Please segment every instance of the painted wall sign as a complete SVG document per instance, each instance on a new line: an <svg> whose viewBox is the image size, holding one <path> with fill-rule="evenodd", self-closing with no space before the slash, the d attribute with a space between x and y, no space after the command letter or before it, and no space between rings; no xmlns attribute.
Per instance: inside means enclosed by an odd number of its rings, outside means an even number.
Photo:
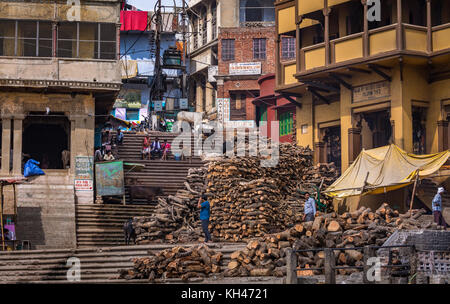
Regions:
<svg viewBox="0 0 450 304"><path fill-rule="evenodd" d="M75 190L80 191L93 191L93 167L94 161L93 157L89 156L77 156L75 162Z"/></svg>
<svg viewBox="0 0 450 304"><path fill-rule="evenodd" d="M217 109L217 120L221 122L224 122L229 121L230 117L230 98L218 98L216 99Z"/></svg>
<svg viewBox="0 0 450 304"><path fill-rule="evenodd" d="M261 62L249 62L245 63L230 63L229 68L229 74L232 75L260 75L261 73Z"/></svg>
<svg viewBox="0 0 450 304"><path fill-rule="evenodd" d="M188 99L186 98L180 98L179 101L180 109L187 109L189 108L188 103Z"/></svg>
<svg viewBox="0 0 450 304"><path fill-rule="evenodd" d="M391 95L390 90L390 82L386 81L381 82L373 83L370 84L354 87L352 96L353 100L353 103L366 101L385 97L389 97Z"/></svg>
<svg viewBox="0 0 450 304"><path fill-rule="evenodd" d="M119 196L125 194L124 183L124 178L123 161L111 161L113 162L95 163L96 183L96 189L97 195L104 196Z"/></svg>
<svg viewBox="0 0 450 304"><path fill-rule="evenodd" d="M156 112L160 112L163 111L163 101L154 101L154 109Z"/></svg>

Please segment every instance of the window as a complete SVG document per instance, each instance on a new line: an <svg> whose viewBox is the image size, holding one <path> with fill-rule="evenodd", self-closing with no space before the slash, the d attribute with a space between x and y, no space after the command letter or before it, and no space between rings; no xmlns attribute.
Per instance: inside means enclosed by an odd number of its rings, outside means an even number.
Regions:
<svg viewBox="0 0 450 304"><path fill-rule="evenodd" d="M50 22L30 21L0 21L0 56L15 56L38 57L52 57L52 26Z"/></svg>
<svg viewBox="0 0 450 304"><path fill-rule="evenodd" d="M193 41L194 49L197 49L198 47L198 19L194 19L193 24Z"/></svg>
<svg viewBox="0 0 450 304"><path fill-rule="evenodd" d="M291 113L289 112L284 113L280 114L279 119L279 131L280 136L284 136L287 135L292 134L293 126L293 118Z"/></svg>
<svg viewBox="0 0 450 304"><path fill-rule="evenodd" d="M126 120L130 121L131 120L139 120L139 110L137 109L127 109L126 112Z"/></svg>
<svg viewBox="0 0 450 304"><path fill-rule="evenodd" d="M266 58L266 38L256 38L254 39L253 40L253 57L254 59L265 60Z"/></svg>
<svg viewBox="0 0 450 304"><path fill-rule="evenodd" d="M207 36L207 12L205 8L202 12L202 44L205 45L207 44L208 37Z"/></svg>
<svg viewBox="0 0 450 304"><path fill-rule="evenodd" d="M57 57L80 58L103 59L116 59L116 51L115 24L85 23L61 22L58 27L57 52Z"/></svg>
<svg viewBox="0 0 450 304"><path fill-rule="evenodd" d="M282 48L281 55L282 59L287 60L293 59L296 58L296 38L294 37L282 37L281 44L282 42Z"/></svg>
<svg viewBox="0 0 450 304"><path fill-rule="evenodd" d="M273 23L275 20L274 0L240 0L240 23Z"/></svg>
<svg viewBox="0 0 450 304"><path fill-rule="evenodd" d="M212 38L213 40L217 38L217 6L216 2L214 2L211 7L212 21Z"/></svg>
<svg viewBox="0 0 450 304"><path fill-rule="evenodd" d="M226 61L230 61L235 59L235 40L233 39L223 39L222 42L222 60Z"/></svg>

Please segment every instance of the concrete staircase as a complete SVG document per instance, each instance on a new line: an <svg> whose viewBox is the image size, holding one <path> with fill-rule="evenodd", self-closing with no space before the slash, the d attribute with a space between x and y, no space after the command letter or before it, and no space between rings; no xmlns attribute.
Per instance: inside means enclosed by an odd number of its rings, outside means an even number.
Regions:
<svg viewBox="0 0 450 304"><path fill-rule="evenodd" d="M125 221L135 216L150 216L155 208L153 206L121 205L88 205L78 204L76 207L76 225L77 247L121 246L119 245L124 245L124 238L123 225Z"/></svg>
<svg viewBox="0 0 450 304"><path fill-rule="evenodd" d="M129 133L125 133L124 136L123 144L117 147L117 154L120 159L129 162L142 164L146 167L140 172L125 172L125 178L132 178L137 179L137 184L159 187L162 187L166 195L171 195L175 194L177 190L184 188L184 184L189 168L195 168L200 167L204 164L199 157L195 157L182 161L175 161L171 155L167 161L155 160L141 160L141 153L142 145L145 135L143 134ZM179 135L174 133L150 132L152 142L158 136L161 143L166 139L171 143ZM126 186L126 191L127 201L129 201L128 190ZM191 140L191 147L194 148L193 137Z"/></svg>
<svg viewBox="0 0 450 304"><path fill-rule="evenodd" d="M25 283L123 283L128 281L118 279L118 272L122 269L129 269L133 267L132 259L142 257L148 256L149 252L155 253L165 249L174 247L176 245L147 245L143 246L131 246L75 249L53 250L16 251L6 252L0 252L0 284ZM243 249L246 244L228 244L218 245L212 244L210 247L225 254L221 265L227 265L230 260L230 256L233 251ZM67 271L71 268L73 264L67 265L67 260L72 257L78 258L80 262L81 282L71 282L67 280ZM148 281L144 280L142 281L129 281L129 283L137 283L141 282L148 283Z"/></svg>

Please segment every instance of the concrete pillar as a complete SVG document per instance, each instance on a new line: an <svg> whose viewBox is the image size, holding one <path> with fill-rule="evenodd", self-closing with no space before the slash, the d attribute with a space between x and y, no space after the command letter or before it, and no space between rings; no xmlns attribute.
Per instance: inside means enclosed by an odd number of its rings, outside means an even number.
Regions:
<svg viewBox="0 0 450 304"><path fill-rule="evenodd" d="M438 150L439 152L447 150L449 148L448 145L448 121L444 120L441 120L437 122L438 130Z"/></svg>
<svg viewBox="0 0 450 304"><path fill-rule="evenodd" d="M314 154L315 162L318 163L325 163L327 162L326 151L326 143L324 142L315 142L314 149Z"/></svg>
<svg viewBox="0 0 450 304"><path fill-rule="evenodd" d="M348 137L349 161L349 165L353 163L356 159L361 151L361 129L357 128L349 128L348 131Z"/></svg>
<svg viewBox="0 0 450 304"><path fill-rule="evenodd" d="M9 118L3 118L2 121L2 146L1 171L0 175L5 176L9 175L10 171L10 154L11 146L10 148L11 140L11 119Z"/></svg>
<svg viewBox="0 0 450 304"><path fill-rule="evenodd" d="M22 173L22 148L23 118L19 118L15 117L14 119L13 132L13 175L21 175Z"/></svg>

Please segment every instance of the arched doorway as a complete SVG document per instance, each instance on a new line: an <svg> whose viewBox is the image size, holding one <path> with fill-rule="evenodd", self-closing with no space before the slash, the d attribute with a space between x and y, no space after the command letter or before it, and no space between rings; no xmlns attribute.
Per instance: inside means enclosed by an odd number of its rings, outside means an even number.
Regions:
<svg viewBox="0 0 450 304"><path fill-rule="evenodd" d="M23 134L23 153L25 154L25 158L31 158L40 162L43 169L63 169L62 158L62 150L70 150L70 121L63 115L57 115L47 116L44 114L35 114L37 113L29 115L24 121Z"/></svg>

